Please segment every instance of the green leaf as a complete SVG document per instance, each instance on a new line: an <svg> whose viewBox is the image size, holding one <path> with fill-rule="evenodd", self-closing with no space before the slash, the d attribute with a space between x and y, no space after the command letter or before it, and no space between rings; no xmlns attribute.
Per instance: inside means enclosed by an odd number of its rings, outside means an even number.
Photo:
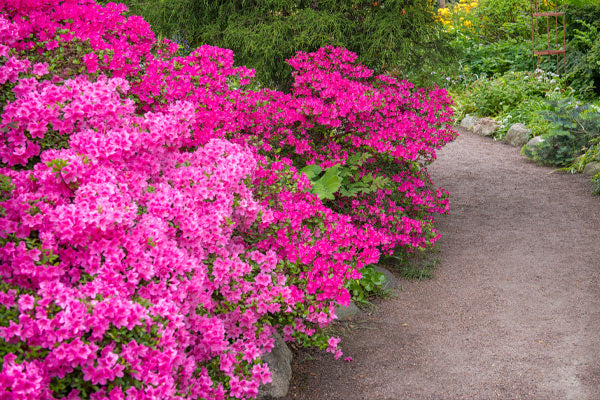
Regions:
<svg viewBox="0 0 600 400"><path fill-rule="evenodd" d="M333 193L329 192L320 180L318 181L312 182L312 188L311 192L313 193L322 200L325 199L333 200L334 198Z"/></svg>
<svg viewBox="0 0 600 400"><path fill-rule="evenodd" d="M336 192L340 188L342 180L339 175L339 167L337 164L336 166L329 168L320 180L324 186L325 190L332 194Z"/></svg>
<svg viewBox="0 0 600 400"><path fill-rule="evenodd" d="M303 173L309 178L307 179L312 180L320 174L322 173L322 168L317 165L313 164L314 165L307 165L299 171Z"/></svg>
<svg viewBox="0 0 600 400"><path fill-rule="evenodd" d="M373 283L377 286L381 286L385 284L386 280L386 278L384 274L379 272L377 272L377 275L374 280L373 278Z"/></svg>

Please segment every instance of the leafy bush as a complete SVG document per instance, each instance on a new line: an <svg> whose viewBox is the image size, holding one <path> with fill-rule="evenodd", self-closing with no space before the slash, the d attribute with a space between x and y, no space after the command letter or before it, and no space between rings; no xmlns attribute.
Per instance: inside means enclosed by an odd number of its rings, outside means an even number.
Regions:
<svg viewBox="0 0 600 400"><path fill-rule="evenodd" d="M593 162L600 162L600 134L596 137L592 138L584 148L583 150L585 151L582 155L576 158L574 162L565 169L571 172L582 172L587 164ZM589 106L591 111L596 114L600 113L600 106L592 104ZM598 182L597 176L596 175L592 180L597 186ZM597 194L598 190L596 189L593 191Z"/></svg>
<svg viewBox="0 0 600 400"><path fill-rule="evenodd" d="M482 79L475 81L471 88L471 95L478 115L485 116L493 116L498 115L503 112L507 112L517 106L526 99L535 96L544 96L546 92L560 86L560 80L553 76L547 77L543 72L539 71L535 73L515 72L506 73L499 77L491 79Z"/></svg>
<svg viewBox="0 0 600 400"><path fill-rule="evenodd" d="M298 51L312 52L323 46L335 46L344 47L358 54L362 63L377 71L384 72L394 71L405 78L427 80L431 78L430 71L437 67L449 64L453 56L440 23L435 18L432 1L412 0L348 1L326 0L317 1L297 0L249 0L241 2L236 0L214 1L174 0L142 2L132 0L127 2L135 13L143 14L158 33L169 38L179 34L193 47L203 44L208 44L231 49L235 52L238 62L256 69L261 83L267 86L288 89L292 82L292 69L284 62Z"/></svg>
<svg viewBox="0 0 600 400"><path fill-rule="evenodd" d="M524 146L521 152L529 158L543 165L556 166L566 166L572 162L580 149L577 145L576 138L568 131L553 128L550 132L540 136L543 140L534 147Z"/></svg>
<svg viewBox="0 0 600 400"><path fill-rule="evenodd" d="M561 90L557 87L552 91L547 92L544 97L538 96L527 97L515 107L508 110L502 113L498 116L501 126L495 134L495 138L502 139L512 124L517 123L524 123L531 131L531 137L540 136L551 131L552 125L548 118L548 115L559 111L559 105L564 103L567 107L572 108L582 105L581 101L575 100L572 96L576 93L572 90Z"/></svg>
<svg viewBox="0 0 600 400"><path fill-rule="evenodd" d="M600 94L600 28L588 23L584 21L577 21L582 26L581 29L574 28L572 40L569 42L568 73L567 80L571 86L575 89L582 95Z"/></svg>
<svg viewBox="0 0 600 400"><path fill-rule="evenodd" d="M0 396L12 399L165 399L255 397L259 384L270 381L270 372L260 357L273 347L272 333L279 330L286 340L320 347L339 356L338 339L326 337L320 329L332 320L335 307L350 300L345 284L360 277L360 270L397 245L420 247L436 241L431 214L448 209L444 192L426 189L424 167L435 158L435 151L455 135L440 126L452 122L448 99L442 90L425 91L384 76L373 77L347 50L328 48L313 54L300 54L290 62L297 71L293 94L258 89L250 83L254 71L233 65L233 52L206 45L180 57L177 45L167 40L159 42L141 17L124 17L124 5L100 6L88 0L70 1L47 0L40 2L4 2L0 7L0 81L3 104L0 126L0 278ZM312 192L308 178L297 170L311 163L326 168L342 165L356 153L370 155L354 182L366 174L390 179L386 187L355 196L356 213L336 196L331 202L347 216L328 208Z"/></svg>
<svg viewBox="0 0 600 400"><path fill-rule="evenodd" d="M478 5L474 12L474 17L479 20L480 27L478 34L481 39L490 42L498 40L504 40L509 38L516 39L526 39L530 37L531 33L531 21L530 10L531 4L529 0L480 0Z"/></svg>
<svg viewBox="0 0 600 400"><path fill-rule="evenodd" d="M523 147L523 153L540 164L564 167L572 163L576 157L584 153L595 140L600 136L600 113L594 110L588 105L580 105L575 99L568 99L552 104L553 110L541 112L552 125L549 133L541 135L542 141L535 148Z"/></svg>
<svg viewBox="0 0 600 400"><path fill-rule="evenodd" d="M531 56L531 40L519 40L511 38L497 41L487 44L483 44L472 37L467 37L463 35L457 35L457 38L453 40L453 45L462 52L460 60L464 74L475 76L479 78L493 77L498 75L502 75L508 72L525 71L531 70L532 63Z"/></svg>
<svg viewBox="0 0 600 400"><path fill-rule="evenodd" d="M565 0L566 11L565 15L567 28L567 38L572 37L574 29L582 29L583 26L581 22L585 22L597 26L600 24L600 4L595 0Z"/></svg>
<svg viewBox="0 0 600 400"><path fill-rule="evenodd" d="M371 297L384 293L384 286L386 282L386 278L384 274L377 271L373 265L369 265L364 267L361 271L362 276L361 279L353 280L349 281L346 285L354 300L359 303L367 303Z"/></svg>
<svg viewBox="0 0 600 400"><path fill-rule="evenodd" d="M592 190L594 195L600 195L600 175L595 175L597 176L592 177L592 181L593 185L594 185Z"/></svg>

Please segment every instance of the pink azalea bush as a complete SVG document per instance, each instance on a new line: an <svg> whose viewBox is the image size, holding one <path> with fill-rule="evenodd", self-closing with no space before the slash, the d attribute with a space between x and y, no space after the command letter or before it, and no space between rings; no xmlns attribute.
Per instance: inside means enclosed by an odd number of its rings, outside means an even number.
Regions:
<svg viewBox="0 0 600 400"><path fill-rule="evenodd" d="M204 45L187 56L178 56L176 43L159 42L141 17L124 17L124 5L100 5L88 0L2 0L0 22L0 163L0 399L218 399L255 397L260 384L270 382L270 371L260 358L274 346L273 333L279 331L287 340L320 347L340 357L339 339L327 337L319 330L335 318L334 308L351 300L344 284L359 277L361 267L378 261L380 253L399 245L418 247L436 240L430 225L432 212L442 212L448 207L442 193L433 194L425 188L426 174L421 167L435 158L435 150L454 137L440 125L451 121L447 99L442 91L425 92L383 76L374 78L345 50L327 48L289 61L298 71L292 94L252 87L253 70L234 66L232 52ZM297 170L309 163L349 165L355 154L365 157L356 178L348 177L348 186L366 174L387 178L383 186L355 197L341 195L326 205L310 192L310 182Z"/></svg>
<svg viewBox="0 0 600 400"><path fill-rule="evenodd" d="M448 208L446 191L429 189L430 180L424 167L435 159L435 151L454 138L457 134L448 127L453 123L451 101L444 90L436 89L427 92L406 81L400 81L384 75L373 76L373 72L356 61L357 55L341 48L326 47L309 54L299 52L289 63L295 70L292 94L269 93L268 98L275 101L264 102L263 111L270 123L256 124L249 129L249 133L256 136L265 151L276 149L290 156L298 168L313 163L325 168L337 165L352 167L357 171L346 178L343 185L356 190L336 193L336 199L328 205L335 210L351 217L355 224L376 229L384 238L379 248L389 251L400 248L422 248L434 244L438 236L432 226L432 214L446 212ZM357 184L361 181L373 183L370 188Z"/></svg>

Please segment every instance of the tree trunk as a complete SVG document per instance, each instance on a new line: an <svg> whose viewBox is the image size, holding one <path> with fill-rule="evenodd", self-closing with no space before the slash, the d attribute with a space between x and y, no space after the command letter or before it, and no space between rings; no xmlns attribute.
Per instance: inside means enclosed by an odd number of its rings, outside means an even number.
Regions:
<svg viewBox="0 0 600 400"><path fill-rule="evenodd" d="M445 8L446 4L446 0L438 0L439 6L439 8Z"/></svg>

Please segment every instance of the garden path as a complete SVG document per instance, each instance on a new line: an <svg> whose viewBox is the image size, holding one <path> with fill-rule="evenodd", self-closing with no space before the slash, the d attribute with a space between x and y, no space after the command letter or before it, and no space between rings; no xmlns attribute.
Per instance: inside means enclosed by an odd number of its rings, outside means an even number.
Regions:
<svg viewBox="0 0 600 400"><path fill-rule="evenodd" d="M344 356L354 358L349 362L333 360L330 354L316 351L300 351L294 362L295 373L287 399L325 400L482 399L559 399L592 400L600 397L600 199L591 195L590 183L586 177L552 173L551 169L534 165L521 156L518 149L461 131L460 137L443 149L430 169L433 181L451 192L450 215L438 217L437 226L441 234L437 254L440 260L434 281L403 282L392 298L382 301L374 311L360 315L353 322L340 324Z"/></svg>

